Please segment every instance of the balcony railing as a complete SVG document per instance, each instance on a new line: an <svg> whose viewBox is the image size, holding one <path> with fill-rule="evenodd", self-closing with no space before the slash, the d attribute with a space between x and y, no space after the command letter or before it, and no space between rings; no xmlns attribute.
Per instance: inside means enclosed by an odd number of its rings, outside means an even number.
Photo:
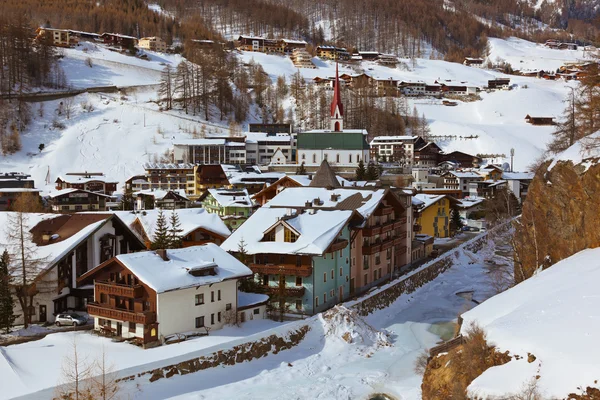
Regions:
<svg viewBox="0 0 600 400"><path fill-rule="evenodd" d="M407 246L398 246L400 247L396 247L396 254L405 254L407 251Z"/></svg>
<svg viewBox="0 0 600 400"><path fill-rule="evenodd" d="M377 216L388 215L392 213L393 211L393 207L389 206L385 206L381 208L380 208L375 211L375 215Z"/></svg>
<svg viewBox="0 0 600 400"><path fill-rule="evenodd" d="M88 314L96 317L137 323L145 325L156 322L156 312L144 312L138 313L131 311L123 310L101 305L97 303L88 303L87 310Z"/></svg>
<svg viewBox="0 0 600 400"><path fill-rule="evenodd" d="M269 275L281 275L279 274L287 275L305 277L310 277L312 274L312 265L302 265L298 266L294 264L262 264L252 263L249 265L253 273L257 273Z"/></svg>
<svg viewBox="0 0 600 400"><path fill-rule="evenodd" d="M337 240L329 246L328 252L333 252L344 249L345 248L348 246L348 240L344 239L340 239L342 240Z"/></svg>
<svg viewBox="0 0 600 400"><path fill-rule="evenodd" d="M287 297L301 297L305 294L305 289L304 285L299 287L286 287L282 290L284 290L284 295ZM271 294L276 294L280 293L280 288L276 286L264 286L265 289Z"/></svg>
<svg viewBox="0 0 600 400"><path fill-rule="evenodd" d="M113 282L107 281L95 281L95 287L96 291L110 295L120 296L130 298L138 298L142 297L144 293L144 288L140 285L134 285L118 284Z"/></svg>
<svg viewBox="0 0 600 400"><path fill-rule="evenodd" d="M413 226L413 231L416 232L416 233L421 232L422 228L421 225L417 224L416 224L414 225Z"/></svg>
<svg viewBox="0 0 600 400"><path fill-rule="evenodd" d="M368 244L363 246L362 249L362 253L365 255L371 255L381 251L381 243L376 243L374 244Z"/></svg>

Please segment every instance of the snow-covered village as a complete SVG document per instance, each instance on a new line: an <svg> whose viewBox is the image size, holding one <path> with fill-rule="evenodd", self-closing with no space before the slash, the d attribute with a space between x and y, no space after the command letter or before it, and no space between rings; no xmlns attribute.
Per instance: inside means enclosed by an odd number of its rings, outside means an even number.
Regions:
<svg viewBox="0 0 600 400"><path fill-rule="evenodd" d="M4 0L0 6L0 399L113 400L279 399L308 400L493 400L600 399L600 292L600 199L600 7L596 0L387 1L315 0L72 0L66 1Z"/></svg>

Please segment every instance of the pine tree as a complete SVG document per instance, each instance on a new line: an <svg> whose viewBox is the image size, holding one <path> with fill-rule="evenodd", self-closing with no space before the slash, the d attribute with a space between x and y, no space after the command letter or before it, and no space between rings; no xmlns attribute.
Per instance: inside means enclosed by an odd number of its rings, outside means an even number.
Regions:
<svg viewBox="0 0 600 400"><path fill-rule="evenodd" d="M460 229L462 227L462 223L458 208L454 203L451 208L451 219L450 224L452 231L456 231Z"/></svg>
<svg viewBox="0 0 600 400"><path fill-rule="evenodd" d="M363 162L364 161L360 160L356 169L355 174L355 179L359 181L365 180L367 172Z"/></svg>
<svg viewBox="0 0 600 400"><path fill-rule="evenodd" d="M134 209L134 200L133 196L131 192L126 191L121 198L120 206L120 210L125 210L129 211Z"/></svg>
<svg viewBox="0 0 600 400"><path fill-rule="evenodd" d="M5 249L0 259L0 330L4 330L8 334L16 318L14 314L14 302L9 283L10 276L8 271L9 257L8 251Z"/></svg>
<svg viewBox="0 0 600 400"><path fill-rule="evenodd" d="M379 177L379 170L377 167L374 163L370 162L367 167L365 176L366 180L370 181L377 180Z"/></svg>
<svg viewBox="0 0 600 400"><path fill-rule="evenodd" d="M296 174L299 175L305 175L306 173L305 164L303 161L300 166L296 169Z"/></svg>
<svg viewBox="0 0 600 400"><path fill-rule="evenodd" d="M153 240L151 247L153 250L160 249L165 249L169 248L170 242L169 233L169 229L167 225L167 221L162 209L159 212L156 224L154 231Z"/></svg>
<svg viewBox="0 0 600 400"><path fill-rule="evenodd" d="M181 226L178 214L173 209L170 219L170 227L168 232L169 248L182 248L182 240L181 233L184 231L181 228Z"/></svg>

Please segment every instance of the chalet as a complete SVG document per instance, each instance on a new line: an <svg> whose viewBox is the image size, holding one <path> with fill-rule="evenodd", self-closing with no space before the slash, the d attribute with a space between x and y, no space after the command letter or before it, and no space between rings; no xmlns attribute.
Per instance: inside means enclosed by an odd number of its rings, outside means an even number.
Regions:
<svg viewBox="0 0 600 400"><path fill-rule="evenodd" d="M182 189L186 191L186 194L194 194L194 171L195 167L194 164L186 163L144 163L143 167L146 173L146 176L150 182L150 189L173 190L177 190Z"/></svg>
<svg viewBox="0 0 600 400"><path fill-rule="evenodd" d="M501 179L507 182L507 187L515 196L520 202L524 202L527 197L528 189L535 175L533 172L503 172Z"/></svg>
<svg viewBox="0 0 600 400"><path fill-rule="evenodd" d="M310 56L306 50L307 42L303 40L278 39L277 43L278 41L279 52L284 54L288 54L288 55L293 53L297 50L302 51L310 57Z"/></svg>
<svg viewBox="0 0 600 400"><path fill-rule="evenodd" d="M267 186L275 182L285 175L284 173L272 172L261 173L259 172L236 172L230 174L230 183L232 188L239 189L246 189L250 195L257 193Z"/></svg>
<svg viewBox="0 0 600 400"><path fill-rule="evenodd" d="M92 290L77 283L76 278L114 255L136 251L143 249L144 245L126 225L112 214L85 213L64 215L50 214L28 214L25 220L25 232L24 239L27 243L28 248L32 249L34 257L42 261L31 278L36 280L35 290L30 311L31 321L41 323L47 322L52 323L58 313L70 311L85 312L85 306L92 298ZM4 230L0 230L0 252L5 248L12 252ZM11 212L0 213L0 226L8 226ZM15 310L19 317L16 323L23 323L23 317L20 307Z"/></svg>
<svg viewBox="0 0 600 400"><path fill-rule="evenodd" d="M70 173L66 173L65 176L59 176L55 182L55 189L60 190L72 188L79 189L102 194L111 195L118 190L117 189L118 181L107 181L105 176L102 172L96 173L90 173L86 171L80 173L76 172Z"/></svg>
<svg viewBox="0 0 600 400"><path fill-rule="evenodd" d="M139 39L138 44L138 48L144 49L157 52L167 52L167 45L165 41L159 37L154 36L152 37L144 37Z"/></svg>
<svg viewBox="0 0 600 400"><path fill-rule="evenodd" d="M81 31L71 30L69 30L70 36L75 38L79 41L92 41L92 42L101 40L101 35L97 33Z"/></svg>
<svg viewBox="0 0 600 400"><path fill-rule="evenodd" d="M30 193L39 199L39 195L42 189L36 189L34 182L30 177L30 175L14 172L8 173L0 173L0 211L5 211L10 210L12 204L21 193Z"/></svg>
<svg viewBox="0 0 600 400"><path fill-rule="evenodd" d="M333 46L322 45L316 48L316 52L318 57L324 59L342 61L348 61L350 58L350 54L346 48L341 48Z"/></svg>
<svg viewBox="0 0 600 400"><path fill-rule="evenodd" d="M291 124L287 123L250 123L248 129L249 132L253 132L271 134L286 133L291 134L292 130Z"/></svg>
<svg viewBox="0 0 600 400"><path fill-rule="evenodd" d="M378 64L391 67L395 67L398 63L398 59L397 56L389 54L379 54L377 61Z"/></svg>
<svg viewBox="0 0 600 400"><path fill-rule="evenodd" d="M433 252L434 240L432 236L425 234L415 234L412 243L412 262L418 261L426 257L431 257Z"/></svg>
<svg viewBox="0 0 600 400"><path fill-rule="evenodd" d="M190 206L190 199L186 196L185 191L181 189L177 190L163 190L157 189L155 190L144 190L133 192L133 196L135 199L135 206L136 210L141 210L158 208L170 210L176 209L187 208Z"/></svg>
<svg viewBox="0 0 600 400"><path fill-rule="evenodd" d="M303 48L294 48L291 54L290 58L295 66L298 68L316 68L312 61L312 56Z"/></svg>
<svg viewBox="0 0 600 400"><path fill-rule="evenodd" d="M270 53L271 52L280 52L282 47L278 41L273 39L268 39L261 37L240 35L237 40L236 47L238 50L260 52Z"/></svg>
<svg viewBox="0 0 600 400"><path fill-rule="evenodd" d="M146 190L150 190L151 186L149 179L144 175L135 175L125 180L125 190L126 192Z"/></svg>
<svg viewBox="0 0 600 400"><path fill-rule="evenodd" d="M481 175L482 175L485 180L492 180L494 181L501 180L504 171L503 168L497 165L491 164L489 164L484 167L480 168L477 172Z"/></svg>
<svg viewBox="0 0 600 400"><path fill-rule="evenodd" d="M484 209L484 198L478 197L470 197L470 196L457 201L456 206L458 210L460 216L465 219L476 219L477 214L481 214Z"/></svg>
<svg viewBox="0 0 600 400"><path fill-rule="evenodd" d="M379 52L375 51L359 51L358 53L364 61L376 61L379 57Z"/></svg>
<svg viewBox="0 0 600 400"><path fill-rule="evenodd" d="M275 292L280 289L280 282L285 282L286 308L290 313L312 315L327 309L344 300L390 278L393 272L410 260L410 218L406 213L406 199L400 199L386 189L359 189L336 187L288 187L255 212L221 247L228 251L237 252L241 237L246 244L246 252L251 259L250 266L258 282L262 283L268 291ZM332 172L327 166L314 181L329 181L329 186L337 183Z"/></svg>
<svg viewBox="0 0 600 400"><path fill-rule="evenodd" d="M441 90L443 94L466 95L473 95L477 93L477 87L468 85L467 82L453 82L449 80L443 81L437 81L436 79L435 83L441 85Z"/></svg>
<svg viewBox="0 0 600 400"><path fill-rule="evenodd" d="M510 89L510 79L508 78L496 78L498 79L494 79L488 80L488 89L503 89L505 90Z"/></svg>
<svg viewBox="0 0 600 400"><path fill-rule="evenodd" d="M399 81L391 77L389 78L374 78L375 86L378 96L398 96L400 93L398 86Z"/></svg>
<svg viewBox="0 0 600 400"><path fill-rule="evenodd" d="M530 124L543 126L544 125L555 125L554 117L533 117L528 114L525 118L525 121Z"/></svg>
<svg viewBox="0 0 600 400"><path fill-rule="evenodd" d="M108 260L79 278L78 282L94 285L94 301L87 305L88 314L94 318L94 329L103 333L126 339L132 339L137 344L148 347L160 344L171 335L195 331L206 333L223 327L229 314L238 315L238 280L252 275L251 270L213 243L181 249L161 250L119 255ZM257 312L252 312L255 318L263 318L266 306L256 306Z"/></svg>
<svg viewBox="0 0 600 400"><path fill-rule="evenodd" d="M313 83L318 86L323 87L325 87L329 89L333 89L333 85L334 79L330 78L326 78L317 77L313 78Z"/></svg>
<svg viewBox="0 0 600 400"><path fill-rule="evenodd" d="M398 83L398 86L403 94L406 96L431 96L440 97L442 94L442 86L438 84L427 84L423 82L405 82L403 81Z"/></svg>
<svg viewBox="0 0 600 400"><path fill-rule="evenodd" d="M479 68L483 67L484 63L484 59L481 58L465 57L463 64L467 66L475 67Z"/></svg>
<svg viewBox="0 0 600 400"><path fill-rule="evenodd" d="M403 166L409 166L414 164L415 144L419 138L418 136L377 136L370 142L371 158L378 161L389 162L393 162Z"/></svg>
<svg viewBox="0 0 600 400"><path fill-rule="evenodd" d="M318 182L313 185L313 175L285 175L275 182L267 186L259 192L253 195L252 199L257 205L262 206L264 205L281 191L288 187L300 187L315 186ZM338 182L340 186L351 187L354 182L350 182L340 176L336 176Z"/></svg>
<svg viewBox="0 0 600 400"><path fill-rule="evenodd" d="M36 30L36 40L46 42L58 47L69 47L77 45L78 42L76 37L72 35L70 31L65 29L57 29L51 28L41 27Z"/></svg>
<svg viewBox="0 0 600 400"><path fill-rule="evenodd" d="M478 168L482 161L481 157L471 155L463 152L457 151L453 151L453 152L442 154L440 162L446 161L450 161L454 163L457 167L462 168Z"/></svg>
<svg viewBox="0 0 600 400"><path fill-rule="evenodd" d="M457 189L462 192L459 198L468 197L470 193L470 189L469 187L470 183L478 181L483 181L484 177L478 173L473 171L448 171L441 176L444 178L444 188L449 189Z"/></svg>
<svg viewBox="0 0 600 400"><path fill-rule="evenodd" d="M176 209L172 211L163 211L164 215L167 220L171 219L171 214L174 213L179 217L182 242L182 247L188 247L211 243L219 245L230 235L230 231L218 215L208 212L204 209L200 208L191 208L187 209ZM118 212L117 216L127 224L132 231L136 233L139 239L150 249L154 238L156 225L160 211L159 209L132 212Z"/></svg>
<svg viewBox="0 0 600 400"><path fill-rule="evenodd" d="M450 237L451 233L450 228L450 207L453 200L448 196L442 195L416 194L414 197L418 215L415 219L417 224L420 228L420 234L428 235L437 238L443 238Z"/></svg>
<svg viewBox="0 0 600 400"><path fill-rule="evenodd" d="M216 214L220 217L230 229L235 230L247 220L253 212L255 207L248 193L247 189L208 189L203 196L198 200L202 202L204 208L207 212Z"/></svg>
<svg viewBox="0 0 600 400"><path fill-rule="evenodd" d="M80 189L70 188L51 192L47 197L49 205L53 212L68 213L72 213L82 211L107 211L106 203L109 196L102 194Z"/></svg>
<svg viewBox="0 0 600 400"><path fill-rule="evenodd" d="M426 142L421 137L415 141L414 158L414 165L427 168L432 168L436 166L440 161L442 157L442 151L440 147L433 142Z"/></svg>
<svg viewBox="0 0 600 400"><path fill-rule="evenodd" d="M488 199L496 197L497 192L501 189L506 187L506 181L502 180L488 179L484 179L486 180L473 181L468 184L469 190L469 196L467 197L472 197Z"/></svg>
<svg viewBox="0 0 600 400"><path fill-rule="evenodd" d="M103 42L108 45L116 48L120 48L122 50L129 50L134 49L138 42L138 39L132 36L125 35L113 33L103 33L100 37Z"/></svg>

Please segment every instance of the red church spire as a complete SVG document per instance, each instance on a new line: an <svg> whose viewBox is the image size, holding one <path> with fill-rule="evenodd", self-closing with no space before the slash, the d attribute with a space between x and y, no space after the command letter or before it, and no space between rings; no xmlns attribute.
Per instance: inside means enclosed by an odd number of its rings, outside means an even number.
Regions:
<svg viewBox="0 0 600 400"><path fill-rule="evenodd" d="M338 65L336 61L336 71L334 85L334 94L333 99L331 105L331 117L335 118L343 116L343 106L341 100L339 81L338 70ZM339 116L336 116L336 107L339 111Z"/></svg>

